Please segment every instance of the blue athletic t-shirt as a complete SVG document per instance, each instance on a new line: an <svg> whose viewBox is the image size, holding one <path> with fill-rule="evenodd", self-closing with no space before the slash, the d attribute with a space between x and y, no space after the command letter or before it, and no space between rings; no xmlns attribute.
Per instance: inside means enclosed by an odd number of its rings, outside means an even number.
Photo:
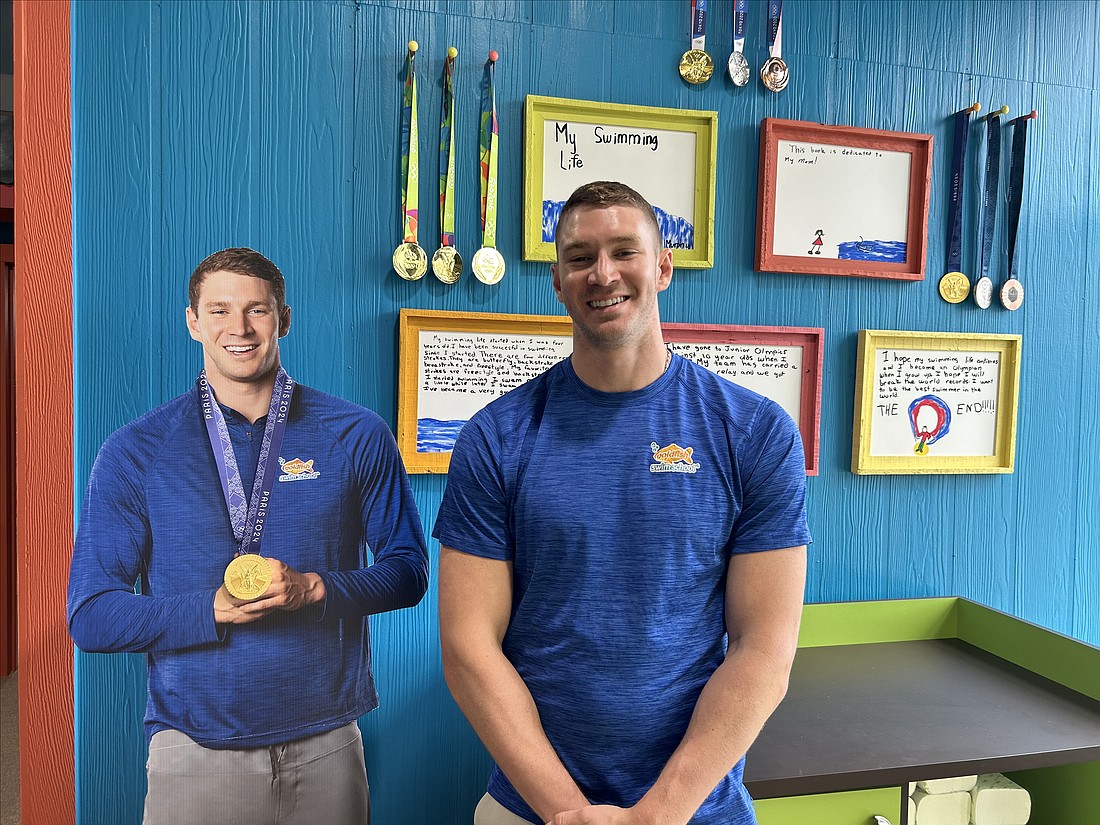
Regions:
<svg viewBox="0 0 1100 825"><path fill-rule="evenodd" d="M811 541L805 520L805 462L798 427L778 405L676 355L658 381L633 393L602 393L581 383L567 360L487 406L465 425L452 452L448 483L433 533L441 543L466 553L513 562L513 610L502 648L532 693L546 733L572 777L592 803L631 806L648 790L683 737L700 691L725 655L724 596L729 554L799 546ZM753 823L751 802L741 783L742 759L691 820L696 825ZM498 768L493 771L488 791L518 816L539 821Z"/></svg>

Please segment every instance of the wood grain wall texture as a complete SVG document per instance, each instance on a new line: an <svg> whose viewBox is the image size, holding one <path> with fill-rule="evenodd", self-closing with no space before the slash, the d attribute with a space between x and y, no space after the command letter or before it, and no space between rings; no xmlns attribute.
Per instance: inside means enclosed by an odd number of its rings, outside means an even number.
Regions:
<svg viewBox="0 0 1100 825"><path fill-rule="evenodd" d="M522 107L527 94L719 111L715 268L678 273L661 306L667 321L812 326L826 328L820 476L809 480L811 601L961 594L1090 642L1100 644L1100 545L1095 536L1100 487L1097 465L1100 348L1095 309L1100 303L1100 114L1100 7L1090 2L787 2L783 52L792 67L793 84L779 96L717 76L702 88L681 83L675 65L687 45L688 3L677 0L566 2L472 0L158 3L79 0L73 4L75 479L82 488L99 445L112 429L188 388L202 361L182 325L187 275L198 260L223 245L252 245L273 257L287 276L295 326L284 346L285 363L297 379L373 408L395 423L396 321L399 307L558 314L546 266L521 261ZM757 273L752 270L759 121L767 116L930 133L936 136L927 279L918 283ZM1016 471L1013 475L857 477L848 472L858 328L1024 334ZM363 720L376 821L398 825L467 823L490 762L447 694L440 672L434 584L421 606L372 622L382 707ZM946 305L935 292L945 259L950 113L973 102L1041 113L1031 131L1018 264L1029 298L1018 313ZM447 46L457 46L458 247L467 261L479 245L477 143L478 93L488 48L501 52L497 76L502 138L499 245L510 266L502 284L403 282L390 269L390 253L399 240L399 106L407 40L419 40L421 242L432 249L439 230L434 188L443 60ZM78 816L80 823L137 823L144 789L144 666L139 657L76 654ZM975 271L979 141L974 141L968 161L965 263ZM713 6L707 46L720 60L728 54L733 3ZM748 57L755 66L766 57L766 4L751 0ZM418 475L412 485L429 532L445 479ZM1006 245L1000 221L998 267Z"/></svg>
<svg viewBox="0 0 1100 825"><path fill-rule="evenodd" d="M72 544L72 396L72 245L70 152L69 3L32 4L18 0L13 5L15 138L17 172L15 240L18 265L15 280L16 371L15 398L16 455L8 457L8 467L15 465L18 629L18 650L21 818L28 825L65 825L74 821L73 660L64 621L65 587Z"/></svg>

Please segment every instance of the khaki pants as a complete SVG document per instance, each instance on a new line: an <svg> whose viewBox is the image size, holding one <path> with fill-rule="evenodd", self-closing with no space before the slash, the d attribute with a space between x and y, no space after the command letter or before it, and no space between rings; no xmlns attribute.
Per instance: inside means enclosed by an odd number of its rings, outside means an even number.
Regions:
<svg viewBox="0 0 1100 825"><path fill-rule="evenodd" d="M533 825L529 821L514 814L486 793L479 802L474 813L473 825Z"/></svg>
<svg viewBox="0 0 1100 825"><path fill-rule="evenodd" d="M360 728L354 722L335 730L280 745L242 749L214 749L201 746L180 731L164 730L153 735L149 748L147 791L143 825L370 825L369 796Z"/></svg>

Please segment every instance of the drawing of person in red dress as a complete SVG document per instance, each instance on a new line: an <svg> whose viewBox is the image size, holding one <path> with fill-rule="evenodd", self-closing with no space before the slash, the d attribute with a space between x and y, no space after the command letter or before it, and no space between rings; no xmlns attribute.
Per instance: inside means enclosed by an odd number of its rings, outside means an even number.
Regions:
<svg viewBox="0 0 1100 825"><path fill-rule="evenodd" d="M807 254L815 254L820 255L823 242L822 238L823 234L823 230L819 229L815 232L816 238L812 241L811 248Z"/></svg>

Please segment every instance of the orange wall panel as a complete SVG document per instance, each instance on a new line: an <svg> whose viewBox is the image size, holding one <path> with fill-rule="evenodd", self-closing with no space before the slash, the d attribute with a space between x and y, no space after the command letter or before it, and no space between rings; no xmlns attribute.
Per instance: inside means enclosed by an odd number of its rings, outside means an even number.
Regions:
<svg viewBox="0 0 1100 825"><path fill-rule="evenodd" d="M64 825L75 822L72 651L65 623L65 593L73 538L72 355L72 263L69 2L14 1L15 156L17 165L15 318L16 322L16 449L19 707L21 804L23 825Z"/></svg>

